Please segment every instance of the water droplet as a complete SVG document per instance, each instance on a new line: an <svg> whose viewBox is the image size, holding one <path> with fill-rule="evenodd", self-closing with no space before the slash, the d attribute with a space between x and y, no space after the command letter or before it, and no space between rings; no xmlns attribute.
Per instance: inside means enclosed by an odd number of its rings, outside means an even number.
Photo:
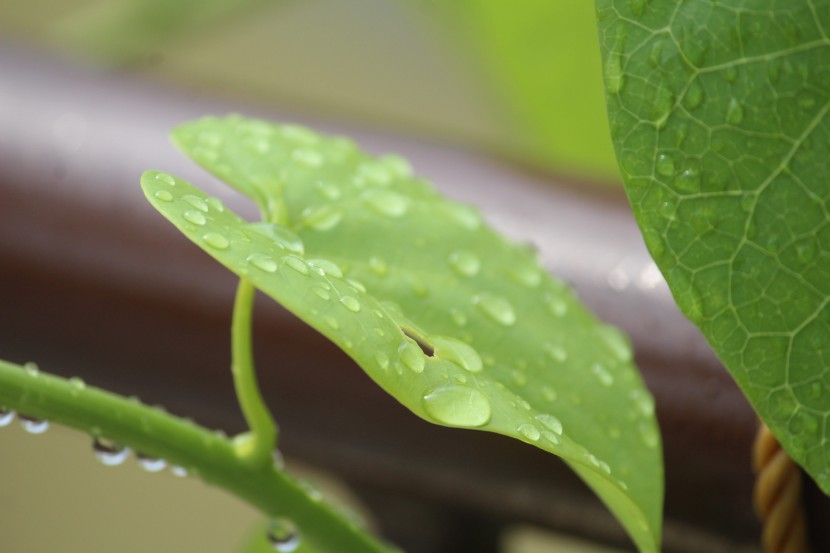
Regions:
<svg viewBox="0 0 830 553"><path fill-rule="evenodd" d="M385 353L381 352L374 353L374 358L379 367L384 370L387 370L390 362L388 357Z"/></svg>
<svg viewBox="0 0 830 553"><path fill-rule="evenodd" d="M684 170L678 175L674 182L677 189L680 191L688 193L695 193L700 191L701 183L701 178L699 170L692 167Z"/></svg>
<svg viewBox="0 0 830 553"><path fill-rule="evenodd" d="M314 293L320 298L324 300L329 300L330 298L330 294L326 289L319 287L314 289Z"/></svg>
<svg viewBox="0 0 830 553"><path fill-rule="evenodd" d="M305 262L301 259L297 257L291 256L287 256L282 259L286 265L299 273L303 275L309 275L309 269Z"/></svg>
<svg viewBox="0 0 830 553"><path fill-rule="evenodd" d="M731 98L728 105L726 118L728 123L733 125L737 125L742 122L744 117L744 113L743 106L739 103L737 99Z"/></svg>
<svg viewBox="0 0 830 553"><path fill-rule="evenodd" d="M668 85L664 83L658 90L654 103L654 121L656 129L660 129L664 127L671 113L674 103L674 94L668 87Z"/></svg>
<svg viewBox="0 0 830 553"><path fill-rule="evenodd" d="M450 308L450 315L454 323L459 326L465 326L467 323L467 317L465 313L459 309L455 308Z"/></svg>
<svg viewBox="0 0 830 553"><path fill-rule="evenodd" d="M317 150L309 148L296 148L291 155L292 159L300 164L310 168L316 168L321 166L324 161L322 154Z"/></svg>
<svg viewBox="0 0 830 553"><path fill-rule="evenodd" d="M429 340L434 349L434 355L438 358L445 359L457 365L470 372L476 373L482 371L483 367L483 363L481 358L477 351L469 345L457 339L446 337L430 337Z"/></svg>
<svg viewBox="0 0 830 553"><path fill-rule="evenodd" d="M189 204L192 207L200 211L204 212L208 212L209 208L207 202L201 198L197 196L190 194L182 196L182 200Z"/></svg>
<svg viewBox="0 0 830 553"><path fill-rule="evenodd" d="M267 535L267 540L273 549L281 553L288 553L296 551L301 544L302 538L300 532L293 523L284 519L276 519L270 523Z"/></svg>
<svg viewBox="0 0 830 553"><path fill-rule="evenodd" d="M374 184L382 186L386 186L393 180L393 175L388 166L382 162L371 160L361 164L357 170L357 179L363 181L368 181Z"/></svg>
<svg viewBox="0 0 830 553"><path fill-rule="evenodd" d="M325 323L332 329L334 330L338 330L339 328L339 324L337 320L333 317L332 316L328 316L324 318Z"/></svg>
<svg viewBox="0 0 830 553"><path fill-rule="evenodd" d="M307 261L308 265L322 271L322 276L327 275L338 279L343 278L343 270L335 263L326 259L311 259Z"/></svg>
<svg viewBox="0 0 830 553"><path fill-rule="evenodd" d="M302 255L305 253L303 240L296 234L287 228L283 226L270 223L259 222L249 224L248 228L266 236L273 240L279 247L297 255Z"/></svg>
<svg viewBox="0 0 830 553"><path fill-rule="evenodd" d="M606 386L610 386L614 383L614 378L608 368L603 365L599 363L596 363L591 366L591 370L594 375L599 381L602 385Z"/></svg>
<svg viewBox="0 0 830 553"><path fill-rule="evenodd" d="M421 349L415 342L408 338L406 338L403 343L398 349L398 355L403 364L415 373L422 373L425 366L425 359L423 351Z"/></svg>
<svg viewBox="0 0 830 553"><path fill-rule="evenodd" d="M541 433L543 438L548 441L555 445L557 445L560 443L560 439L557 435L552 432L548 431L544 431Z"/></svg>
<svg viewBox="0 0 830 553"><path fill-rule="evenodd" d="M658 174L665 177L669 177L673 176L675 172L675 168L674 159L667 154L660 154L657 158L656 163L656 167Z"/></svg>
<svg viewBox="0 0 830 553"><path fill-rule="evenodd" d="M480 260L474 253L467 251L458 251L451 254L449 258L450 265L454 272L455 272L461 276L470 277L474 276L480 271Z"/></svg>
<svg viewBox="0 0 830 553"><path fill-rule="evenodd" d="M371 257L369 260L369 266L372 272L379 276L386 276L388 273L388 267L386 263L381 258L377 257Z"/></svg>
<svg viewBox="0 0 830 553"><path fill-rule="evenodd" d="M176 186L176 180L173 176L166 173L156 173L155 179L165 183L172 186Z"/></svg>
<svg viewBox="0 0 830 553"><path fill-rule="evenodd" d="M351 296L342 296L340 299L341 304L345 306L349 311L357 313L361 310L361 305L359 301L355 298Z"/></svg>
<svg viewBox="0 0 830 553"><path fill-rule="evenodd" d="M223 203L219 198L210 196L212 197L207 197L205 201L206 201L210 208L220 213L224 212L225 208Z"/></svg>
<svg viewBox="0 0 830 553"><path fill-rule="evenodd" d="M655 448L659 442L659 436L655 426L650 421L646 420L641 422L638 427L639 433L642 440L645 445L650 448Z"/></svg>
<svg viewBox="0 0 830 553"><path fill-rule="evenodd" d="M563 426L561 422L558 418L553 415L549 414L540 414L535 417L542 425L553 432L558 435L562 435L563 431Z"/></svg>
<svg viewBox="0 0 830 553"><path fill-rule="evenodd" d="M392 191L374 189L367 191L364 197L369 207L378 214L389 217L398 218L406 214L410 205L410 201L407 197Z"/></svg>
<svg viewBox="0 0 830 553"><path fill-rule="evenodd" d="M516 321L516 315L513 307L508 300L500 297L484 293L484 294L474 296L472 299L473 304L477 306L481 312L494 321L505 326L512 326Z"/></svg>
<svg viewBox="0 0 830 553"><path fill-rule="evenodd" d="M183 215L184 219L196 225L202 225L206 224L206 219L204 215L201 211L195 210L189 210L185 211Z"/></svg>
<svg viewBox="0 0 830 553"><path fill-rule="evenodd" d="M15 418L16 414L13 410L8 410L4 408L0 408L0 427L5 427L11 424Z"/></svg>
<svg viewBox="0 0 830 553"><path fill-rule="evenodd" d="M600 325L596 331L600 338L611 350L616 359L621 362L626 363L630 362L632 358L632 349L625 335L616 328L609 325Z"/></svg>
<svg viewBox="0 0 830 553"><path fill-rule="evenodd" d="M655 411L655 405L653 397L647 391L635 389L629 392L629 398L631 399L640 415L647 417L653 416Z"/></svg>
<svg viewBox="0 0 830 553"><path fill-rule="evenodd" d="M551 293L546 293L544 296L544 300L548 311L555 317L561 317L565 315L568 309L566 301L561 296Z"/></svg>
<svg viewBox="0 0 830 553"><path fill-rule="evenodd" d="M35 377L39 375L39 368L37 364L33 362L26 362L24 365L24 369L28 375Z"/></svg>
<svg viewBox="0 0 830 553"><path fill-rule="evenodd" d="M442 205L445 212L455 223L468 230L476 230L481 224L481 217L477 211L473 208L463 204L453 202L449 202Z"/></svg>
<svg viewBox="0 0 830 553"><path fill-rule="evenodd" d="M491 406L489 401L483 393L473 388L457 384L450 384L430 391L423 396L424 407L428 415L438 422L444 424L462 427L480 427L489 422L491 415Z"/></svg>
<svg viewBox="0 0 830 553"><path fill-rule="evenodd" d="M97 459L106 466L117 466L123 464L129 455L130 450L122 445L103 438L95 438L93 441L93 450Z"/></svg>
<svg viewBox="0 0 830 553"><path fill-rule="evenodd" d="M170 471L175 477L183 478L188 476L188 470L183 467L175 465L170 466Z"/></svg>
<svg viewBox="0 0 830 553"><path fill-rule="evenodd" d="M520 435L531 441L538 441L541 436L540 430L533 425L528 423L520 425L517 429Z"/></svg>
<svg viewBox="0 0 830 553"><path fill-rule="evenodd" d="M343 218L342 212L330 206L324 206L313 209L304 211L305 224L314 230L322 232L330 230L339 225Z"/></svg>
<svg viewBox="0 0 830 553"><path fill-rule="evenodd" d="M154 193L154 197L159 200L165 202L171 202L173 199L173 195L169 191L165 190L159 190Z"/></svg>
<svg viewBox="0 0 830 553"><path fill-rule="evenodd" d="M27 432L31 434L41 434L47 431L49 427L49 422L45 420L42 420L20 414L18 416L22 428Z"/></svg>
<svg viewBox="0 0 830 553"><path fill-rule="evenodd" d="M366 293L367 291L366 287L359 281L355 279L346 279L346 282L350 285L351 285L354 290L359 292L362 293Z"/></svg>
<svg viewBox="0 0 830 553"><path fill-rule="evenodd" d="M142 453L136 452L136 459L143 470L153 473L159 472L166 468L167 464L165 460L163 459L152 457Z"/></svg>
<svg viewBox="0 0 830 553"><path fill-rule="evenodd" d="M606 89L609 94L619 94L623 89L625 82L625 78L622 66L622 57L621 52L616 50L609 52L605 65L605 79Z"/></svg>
<svg viewBox="0 0 830 553"><path fill-rule="evenodd" d="M278 266L275 260L271 257L267 255L258 253L254 253L247 256L246 261L247 261L254 266L259 269L269 273L273 273L277 271Z"/></svg>
<svg viewBox="0 0 830 553"><path fill-rule="evenodd" d="M561 363L565 361L568 356L567 351L561 344L548 342L550 343L544 343L543 348L544 350L550 358L557 362Z"/></svg>
<svg viewBox="0 0 830 553"><path fill-rule="evenodd" d="M700 106L703 100L704 94L702 86L696 80L691 83L685 95L683 101L684 105L687 109L692 110Z"/></svg>
<svg viewBox="0 0 830 553"><path fill-rule="evenodd" d="M206 244L216 249L223 250L228 248L230 244L229 240L223 235L218 233L214 233L206 233L202 238Z"/></svg>
<svg viewBox="0 0 830 553"><path fill-rule="evenodd" d="M535 266L531 264L518 264L510 270L509 274L512 280L525 287L534 288L540 284L542 280L542 272Z"/></svg>

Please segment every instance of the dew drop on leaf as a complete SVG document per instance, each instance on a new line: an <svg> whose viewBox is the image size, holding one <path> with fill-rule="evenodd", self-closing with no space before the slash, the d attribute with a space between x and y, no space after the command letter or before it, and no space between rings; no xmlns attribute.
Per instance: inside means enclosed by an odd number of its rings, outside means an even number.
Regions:
<svg viewBox="0 0 830 553"><path fill-rule="evenodd" d="M556 317L561 317L565 315L568 309L566 301L561 297L552 293L546 293L544 297L545 304L549 313Z"/></svg>
<svg viewBox="0 0 830 553"><path fill-rule="evenodd" d="M206 219L204 215L201 211L197 210L188 210L183 213L184 219L193 224L201 226L206 224Z"/></svg>
<svg viewBox="0 0 830 553"><path fill-rule="evenodd" d="M744 115L744 111L743 107L737 99L731 98L727 108L727 114L726 116L727 122L733 125L738 125L743 121Z"/></svg>
<svg viewBox="0 0 830 553"><path fill-rule="evenodd" d="M316 150L309 148L296 148L291 155L292 159L300 164L310 168L315 168L321 166L324 161L322 154Z"/></svg>
<svg viewBox="0 0 830 553"><path fill-rule="evenodd" d="M339 265L327 259L311 259L307 261L310 266L319 269L323 271L323 275L327 275L339 279L343 277L343 272Z"/></svg>
<svg viewBox="0 0 830 553"><path fill-rule="evenodd" d="M166 173L159 173L155 175L155 179L165 183L172 186L176 184L175 178L170 175Z"/></svg>
<svg viewBox="0 0 830 553"><path fill-rule="evenodd" d="M15 413L13 410L9 410L5 408L0 408L0 427L5 427L10 425L13 421L15 417Z"/></svg>
<svg viewBox="0 0 830 553"><path fill-rule="evenodd" d="M559 363L564 362L568 356L567 351L561 344L548 342L550 343L544 343L543 348L544 350L550 358Z"/></svg>
<svg viewBox="0 0 830 553"><path fill-rule="evenodd" d="M526 423L520 425L517 430L520 435L531 441L537 441L541 437L541 433L538 428L531 424Z"/></svg>
<svg viewBox="0 0 830 553"><path fill-rule="evenodd" d="M282 259L285 261L286 265L299 273L303 275L309 275L309 269L305 262L301 259L297 257L293 256L287 256Z"/></svg>
<svg viewBox="0 0 830 553"><path fill-rule="evenodd" d="M361 306L359 300L351 296L341 296L340 301L349 311L357 313L361 310Z"/></svg>
<svg viewBox="0 0 830 553"><path fill-rule="evenodd" d="M483 367L483 363L481 357L475 349L469 345L457 339L446 337L430 337L429 340L434 349L434 353L437 358L444 359L457 365L470 372L476 373L482 371Z"/></svg>
<svg viewBox="0 0 830 553"><path fill-rule="evenodd" d="M191 194L182 196L182 200L188 204L192 207L200 211L204 212L208 212L209 210L208 204L201 198Z"/></svg>
<svg viewBox="0 0 830 553"><path fill-rule="evenodd" d="M477 306L480 311L493 321L505 326L512 326L516 321L516 315L513 307L507 299L485 293L472 297L473 304Z"/></svg>
<svg viewBox="0 0 830 553"><path fill-rule="evenodd" d="M170 472L175 476L181 478L188 476L188 470L183 467L174 465L170 467Z"/></svg>
<svg viewBox="0 0 830 553"><path fill-rule="evenodd" d="M329 206L324 206L304 212L305 222L308 226L314 230L323 232L331 230L338 226L343 217L343 213Z"/></svg>
<svg viewBox="0 0 830 553"><path fill-rule="evenodd" d="M467 251L456 251L450 255L449 260L450 266L455 273L461 276L468 277L476 276L480 269L480 260L474 253Z"/></svg>
<svg viewBox="0 0 830 553"><path fill-rule="evenodd" d="M647 420L645 420L640 423L638 428L642 442L649 448L656 448L659 442L659 436L655 427L654 424Z"/></svg>
<svg viewBox="0 0 830 553"><path fill-rule="evenodd" d="M315 295L324 300L329 300L330 298L330 293L325 289L321 287L318 287L314 289L314 291Z"/></svg>
<svg viewBox="0 0 830 553"><path fill-rule="evenodd" d="M396 218L404 216L409 209L410 203L408 198L395 192L383 190L372 190L367 192L365 197L367 204L372 210L381 215L388 217Z"/></svg>
<svg viewBox="0 0 830 553"><path fill-rule="evenodd" d="M267 535L268 542L274 550L283 553L288 553L296 551L301 544L302 538L300 532L293 523L284 519L276 519L270 523Z"/></svg>
<svg viewBox="0 0 830 553"><path fill-rule="evenodd" d="M96 457L101 463L107 466L117 466L123 464L129 455L129 449L122 445L103 438L95 438L93 441L93 450Z"/></svg>
<svg viewBox="0 0 830 553"><path fill-rule="evenodd" d="M424 407L428 415L438 422L449 425L464 427L480 427L489 422L491 415L491 405L486 396L478 390L467 386L456 384L450 384L427 392L423 397Z"/></svg>
<svg viewBox="0 0 830 553"><path fill-rule="evenodd" d="M229 240L222 234L216 233L210 232L212 233L206 233L202 238L206 244L213 248L220 250L224 250L228 248L230 244Z"/></svg>
<svg viewBox="0 0 830 553"><path fill-rule="evenodd" d="M153 457L137 452L136 453L136 458L142 469L148 472L154 473L162 471L167 465L166 461L163 459Z"/></svg>
<svg viewBox="0 0 830 553"><path fill-rule="evenodd" d="M165 190L159 190L154 193L154 197L160 201L167 202L171 202L173 199L173 195L169 191Z"/></svg>
<svg viewBox="0 0 830 553"><path fill-rule="evenodd" d="M605 386L611 386L614 382L614 378L611 372L603 365L599 363L596 363L591 366L591 371L600 383Z"/></svg>
<svg viewBox="0 0 830 553"><path fill-rule="evenodd" d="M535 417L542 425L551 431L558 435L562 435L563 431L563 426L561 422L558 418L553 415L549 414L540 414Z"/></svg>
<svg viewBox="0 0 830 553"><path fill-rule="evenodd" d="M271 257L267 255L258 253L254 253L247 256L246 260L255 267L261 270L269 273L273 273L277 271L278 266L275 260Z"/></svg>
<svg viewBox="0 0 830 553"><path fill-rule="evenodd" d="M384 370L388 369L389 365L389 358L385 353L381 352L374 353L374 358L379 367Z"/></svg>
<svg viewBox="0 0 830 553"><path fill-rule="evenodd" d="M425 365L425 359L424 354L420 347L413 341L410 339L405 339L404 343L398 348L398 354L402 363L408 368L414 372L419 374L423 372Z"/></svg>
<svg viewBox="0 0 830 553"><path fill-rule="evenodd" d="M657 173L665 177L672 177L675 173L675 168L674 159L670 155L666 154L659 154L657 158L656 165Z"/></svg>
<svg viewBox="0 0 830 553"><path fill-rule="evenodd" d="M18 416L22 429L31 434L41 434L47 431L49 427L49 421L38 419L20 414Z"/></svg>
<svg viewBox="0 0 830 553"><path fill-rule="evenodd" d="M703 89L696 79L690 85L683 99L683 103L686 108L692 110L700 106L703 100L704 93Z"/></svg>

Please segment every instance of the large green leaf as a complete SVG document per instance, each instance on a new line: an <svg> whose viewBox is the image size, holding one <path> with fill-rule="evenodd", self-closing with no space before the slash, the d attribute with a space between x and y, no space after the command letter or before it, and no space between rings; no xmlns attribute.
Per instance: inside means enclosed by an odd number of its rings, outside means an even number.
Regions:
<svg viewBox="0 0 830 553"><path fill-rule="evenodd" d="M700 328L759 413L791 455L808 470L826 492L830 492L830 392L830 308L830 231L827 202L830 191L830 120L830 3L825 0L685 2L672 0L598 0L609 114L618 156L629 197L651 253L667 279L679 306Z"/></svg>
<svg viewBox="0 0 830 553"><path fill-rule="evenodd" d="M632 364L629 343L616 329L598 323L560 282L543 273L531 251L504 240L484 224L475 209L442 198L427 183L411 176L407 163L398 157L369 158L346 139L321 137L305 129L231 117L203 119L175 130L174 140L197 161L257 201L270 223L247 223L191 185L164 173L147 172L141 182L151 203L193 241L234 272L246 278L346 351L379 385L417 415L437 424L491 431L513 437L561 456L600 496L623 523L643 552L658 550L662 497L662 459L652 400Z"/></svg>

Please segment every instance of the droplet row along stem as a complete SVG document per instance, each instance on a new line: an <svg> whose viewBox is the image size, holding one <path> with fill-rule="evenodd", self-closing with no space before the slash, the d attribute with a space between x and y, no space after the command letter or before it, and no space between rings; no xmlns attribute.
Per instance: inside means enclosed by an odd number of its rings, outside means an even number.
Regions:
<svg viewBox="0 0 830 553"><path fill-rule="evenodd" d="M226 490L254 506L270 517L290 518L301 530L306 541L322 552L367 553L388 553L388 549L368 535L357 529L337 511L311 497L299 483L277 469L273 463L260 467L254 467L239 460L232 441L194 423L140 403L90 386L79 389L65 379L42 373L33 373L16 364L0 360L0 405L7 409L25 413L31 417L63 425L93 435L103 435L131 449L188 469L208 483Z"/></svg>

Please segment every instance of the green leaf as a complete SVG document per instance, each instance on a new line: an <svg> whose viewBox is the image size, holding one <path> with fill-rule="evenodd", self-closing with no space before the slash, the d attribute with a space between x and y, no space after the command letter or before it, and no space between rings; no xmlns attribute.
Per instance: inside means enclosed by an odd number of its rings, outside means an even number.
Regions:
<svg viewBox="0 0 830 553"><path fill-rule="evenodd" d="M830 325L830 237L828 223L830 108L830 3L822 1L755 2L751 11L744 2L677 2L673 0L599 0L598 5L609 113L618 157L632 206L652 255L666 277L680 309L699 326L738 384L792 457L814 477L825 492L830 492L830 403L827 348Z"/></svg>
<svg viewBox="0 0 830 553"><path fill-rule="evenodd" d="M513 154L553 169L595 178L619 180L604 108L600 57L596 47L596 23L593 3L585 0L518 0L507 4L502 0L456 0L435 5L448 13L453 39L471 50L475 64L480 65L490 82L489 94L503 102L515 126L506 141L514 150Z"/></svg>
<svg viewBox="0 0 830 553"><path fill-rule="evenodd" d="M149 201L188 237L237 274L243 276L341 347L383 388L414 413L436 424L486 430L510 436L561 456L593 488L619 518L643 551L658 550L662 497L662 459L652 401L632 364L629 344L617 330L597 322L560 282L543 273L530 249L510 243L488 228L474 209L440 197L425 181L412 177L407 163L398 157L369 158L346 139L321 137L301 127L272 125L233 116L224 119L206 118L175 130L174 139L190 156L258 202L268 220L282 223L247 223L189 184L164 173L147 172L141 181Z"/></svg>

